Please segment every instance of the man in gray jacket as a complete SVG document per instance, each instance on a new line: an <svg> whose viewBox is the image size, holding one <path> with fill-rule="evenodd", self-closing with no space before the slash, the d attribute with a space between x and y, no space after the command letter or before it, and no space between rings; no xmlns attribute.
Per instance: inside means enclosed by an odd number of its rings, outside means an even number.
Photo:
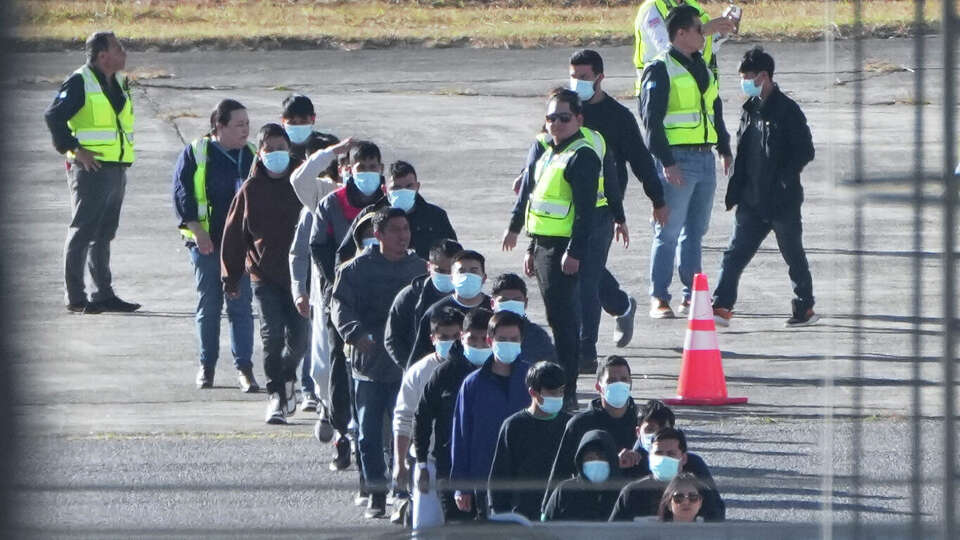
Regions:
<svg viewBox="0 0 960 540"><path fill-rule="evenodd" d="M410 243L410 228L405 212L399 209L385 208L378 211L373 219L374 233L380 245L366 247L361 254L339 269L332 292L331 317L344 342L352 347L350 356L353 373L356 405L359 427L359 448L364 482L370 497L365 516L369 518L381 517L385 514L387 483L384 453L383 425L393 412L402 377L402 370L389 356L384 345L384 332L390 307L396 294L416 277L426 273L426 262L408 251Z"/></svg>

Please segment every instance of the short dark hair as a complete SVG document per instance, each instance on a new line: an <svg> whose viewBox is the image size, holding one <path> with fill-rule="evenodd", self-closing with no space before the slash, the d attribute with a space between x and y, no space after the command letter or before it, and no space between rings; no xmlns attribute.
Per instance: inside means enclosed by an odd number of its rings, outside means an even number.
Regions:
<svg viewBox="0 0 960 540"><path fill-rule="evenodd" d="M373 218L373 231L381 233L386 229L388 222L392 219L400 217L407 219L407 215L402 209L389 207L385 207L377 210Z"/></svg>
<svg viewBox="0 0 960 540"><path fill-rule="evenodd" d="M461 244L451 239L442 239L435 242L431 248L428 257L431 263L436 264L441 257L451 258L463 250Z"/></svg>
<svg viewBox="0 0 960 540"><path fill-rule="evenodd" d="M489 322L493 315L491 310L481 307L475 307L468 311L464 318L463 325L463 330L466 331L473 329L474 330L482 330L486 332Z"/></svg>
<svg viewBox="0 0 960 540"><path fill-rule="evenodd" d="M687 443L685 435L681 430L670 427L663 427L653 436L652 444L660 441L671 440L677 440L679 448L683 453L687 452Z"/></svg>
<svg viewBox="0 0 960 540"><path fill-rule="evenodd" d="M658 508L658 516L661 521L673 521L673 514L670 503L673 495L679 489L682 484L692 484L702 499L707 489L703 482L698 479L695 474L688 472L679 472L666 486ZM702 513L705 506L701 505L701 509L698 515Z"/></svg>
<svg viewBox="0 0 960 540"><path fill-rule="evenodd" d="M441 309L435 310L431 313L430 320L430 325L431 333L435 333L440 326L456 326L458 329L462 327L464 316L460 311L450 306L446 306Z"/></svg>
<svg viewBox="0 0 960 540"><path fill-rule="evenodd" d="M524 319L519 315L510 311L501 311L493 314L488 323L487 333L491 339L499 328L514 326L518 328L522 338L525 324Z"/></svg>
<svg viewBox="0 0 960 540"><path fill-rule="evenodd" d="M232 112L236 110L242 110L246 107L234 99L222 99L217 105L211 113L210 118L210 134L215 134L217 130L217 125L227 125L230 121Z"/></svg>
<svg viewBox="0 0 960 540"><path fill-rule="evenodd" d="M598 380L603 378L606 375L610 368L617 366L624 366L630 374L631 372L629 364L624 357L617 355L609 355L604 362L597 374Z"/></svg>
<svg viewBox="0 0 960 540"><path fill-rule="evenodd" d="M520 290L525 297L527 294L527 289L525 281L518 275L514 273L504 273L497 276L494 280L492 287L492 295L496 295L503 290Z"/></svg>
<svg viewBox="0 0 960 540"><path fill-rule="evenodd" d="M389 176L393 178L406 176L412 173L416 178L417 174L413 166L409 163L405 161L394 161L389 167Z"/></svg>
<svg viewBox="0 0 960 540"><path fill-rule="evenodd" d="M312 132L305 141L305 148L308 155L320 150L330 147L340 142L340 140L334 135L316 132Z"/></svg>
<svg viewBox="0 0 960 540"><path fill-rule="evenodd" d="M638 426L645 422L654 422L662 428L669 427L674 427L675 423L675 416L672 410L660 400L651 399L647 401L641 408L638 413Z"/></svg>
<svg viewBox="0 0 960 540"><path fill-rule="evenodd" d="M765 70L770 78L774 76L775 64L773 57L767 53L759 46L755 46L744 54L742 61L739 68L739 73L758 73Z"/></svg>
<svg viewBox="0 0 960 540"><path fill-rule="evenodd" d="M95 63L99 54L108 50L110 43L110 37L117 39L113 31L97 31L88 36L85 42L85 52L89 65Z"/></svg>
<svg viewBox="0 0 960 540"><path fill-rule="evenodd" d="M570 109L573 114L582 114L582 103L577 93L569 88L558 87L555 88L549 93L547 103L555 100L561 103L567 103Z"/></svg>
<svg viewBox="0 0 960 540"><path fill-rule="evenodd" d="M570 65L589 65L594 73L595 74L602 74L604 71L603 59L599 53L590 49L584 49L575 52L570 58Z"/></svg>
<svg viewBox="0 0 960 540"><path fill-rule="evenodd" d="M262 126L258 132L257 143L258 149L263 147L267 139L273 137L283 137L289 145L290 141L289 137L282 125L275 123L267 123Z"/></svg>
<svg viewBox="0 0 960 540"><path fill-rule="evenodd" d="M284 99L282 104L283 108L282 119L290 119L298 117L306 117L315 116L315 111L313 103L306 95L300 94L290 94Z"/></svg>
<svg viewBox="0 0 960 540"><path fill-rule="evenodd" d="M667 27L669 39L672 43L678 31L682 29L688 29L700 21L700 12L692 6L684 4L671 9L665 20Z"/></svg>
<svg viewBox="0 0 960 540"><path fill-rule="evenodd" d="M547 361L540 361L529 368L525 380L527 387L541 393L542 389L555 390L566 385L566 378L564 370L560 366L553 362Z"/></svg>
<svg viewBox="0 0 960 540"><path fill-rule="evenodd" d="M380 150L378 146L372 142L363 140L365 141L359 141L350 148L349 155L350 164L358 163L365 160L375 158L379 161L382 160Z"/></svg>
<svg viewBox="0 0 960 540"><path fill-rule="evenodd" d="M465 260L474 260L480 262L481 268L485 273L485 259L483 255L476 251L472 250L463 250L454 255L451 263L456 263Z"/></svg>

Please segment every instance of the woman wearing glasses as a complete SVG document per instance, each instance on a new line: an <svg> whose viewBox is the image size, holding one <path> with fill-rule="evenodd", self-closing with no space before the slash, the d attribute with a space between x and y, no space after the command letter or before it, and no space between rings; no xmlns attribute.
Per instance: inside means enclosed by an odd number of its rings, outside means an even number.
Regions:
<svg viewBox="0 0 960 540"><path fill-rule="evenodd" d="M661 499L658 512L659 521L691 522L704 520L700 513L702 508L705 488L693 473L680 473L668 484Z"/></svg>

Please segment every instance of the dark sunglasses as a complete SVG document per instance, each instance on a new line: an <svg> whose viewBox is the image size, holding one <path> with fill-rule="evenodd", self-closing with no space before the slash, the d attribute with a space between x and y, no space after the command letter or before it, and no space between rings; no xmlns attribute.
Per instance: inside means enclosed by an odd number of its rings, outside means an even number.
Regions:
<svg viewBox="0 0 960 540"><path fill-rule="evenodd" d="M546 122L553 122L568 123L573 119L573 115L570 113L555 113L553 114L549 114L545 116Z"/></svg>
<svg viewBox="0 0 960 540"><path fill-rule="evenodd" d="M675 503L681 503L685 498L689 501L693 503L699 502L701 499L701 495L696 492L684 493L676 492L671 496L671 500Z"/></svg>

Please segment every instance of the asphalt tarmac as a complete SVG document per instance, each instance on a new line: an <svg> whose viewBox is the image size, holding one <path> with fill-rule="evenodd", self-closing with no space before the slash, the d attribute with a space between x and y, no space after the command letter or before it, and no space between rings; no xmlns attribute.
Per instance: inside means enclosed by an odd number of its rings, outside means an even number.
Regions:
<svg viewBox="0 0 960 540"><path fill-rule="evenodd" d="M193 385L196 363L193 274L171 207L171 176L176 157L188 141L204 133L210 109L222 98L236 98L248 107L253 128L279 118L281 100L292 91L307 93L317 106L319 130L371 139L381 147L386 163L403 158L417 167L424 197L446 208L464 245L486 254L488 275L521 270L522 248L507 254L498 248L514 197L509 187L542 120L546 91L566 82L569 49L493 50L455 49L399 49L372 51L246 51L130 52L127 70L141 78L135 91L138 162L130 169L121 225L112 249L115 286L120 297L145 305L132 315L73 315L62 308L62 246L70 209L62 158L52 149L42 115L64 77L84 61L79 51L13 55L17 69L2 76L15 98L8 129L27 144L7 163L8 183L1 218L12 268L10 299L19 310L7 329L16 350L7 360L15 370L23 459L16 482L22 491L17 522L31 535L226 534L350 535L398 531L385 520L365 521L353 503L357 472L331 473L326 469L333 449L312 439L313 417L299 412L285 428L263 424L264 395L242 395L236 388L225 329L215 390L197 391ZM828 515L839 522L908 523L910 517L910 419L915 391L924 417L922 520L935 524L941 512L942 419L941 214L936 204L925 204L921 232L921 319L912 317L913 211L903 200L914 161L914 117L918 101L925 119L924 169L940 172L943 71L940 38L932 36L924 65L914 65L911 40L866 41L866 71L854 71L853 42L836 42L832 74L825 43L774 43L766 46L777 60L776 81L804 109L813 131L818 158L805 169L804 239L814 279L819 326L785 330L792 294L785 267L771 235L744 274L732 326L718 332L730 395L750 397L743 407L677 408L679 425L691 434L691 448L708 462L726 499L728 520L818 524ZM609 266L625 288L641 302L634 341L622 351L612 345L613 318L603 318L600 354L622 353L632 363L635 399L670 397L674 393L686 323L682 320L653 321L646 317L651 205L632 179L626 201L631 247L612 246ZM714 280L734 222L722 203L727 181L719 176L710 231L704 239L703 270ZM633 110L631 48L599 49L606 61L605 89ZM726 123L735 132L741 98L735 70L746 44L727 44L719 53ZM529 279L531 319L546 323L536 283ZM857 201L861 201L864 240L858 247L853 236ZM594 396L592 377L580 377L581 403ZM923 97L913 92L914 71L922 76ZM858 177L854 150L859 140L864 154ZM862 314L855 311L856 284L862 284ZM257 343L256 373L262 383L261 349ZM941 191L931 183L926 192L934 201ZM919 330L919 356L910 339ZM855 132L858 107L863 133ZM680 295L676 278L670 292Z"/></svg>

